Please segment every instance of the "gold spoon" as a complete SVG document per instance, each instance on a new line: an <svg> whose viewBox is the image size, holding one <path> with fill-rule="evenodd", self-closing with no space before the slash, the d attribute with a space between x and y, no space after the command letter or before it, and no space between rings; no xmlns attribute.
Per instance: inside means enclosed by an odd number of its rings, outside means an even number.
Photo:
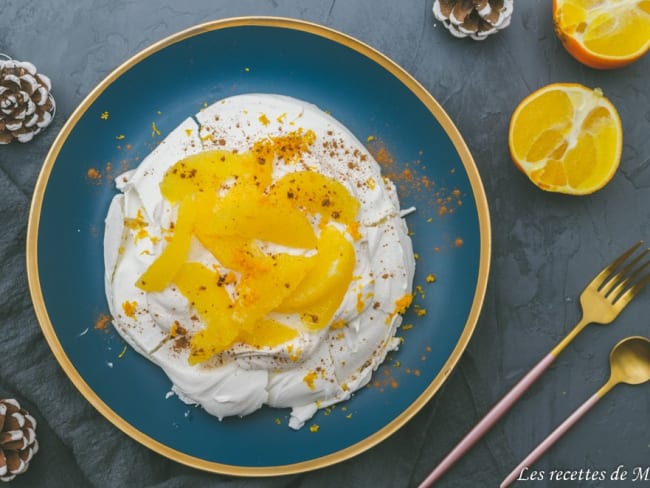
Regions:
<svg viewBox="0 0 650 488"><path fill-rule="evenodd" d="M610 376L608 381L593 395L561 424L524 459L508 476L499 487L504 488L508 486L519 477L523 470L529 467L536 461L594 405L615 386L620 383L626 383L632 385L641 384L650 380L650 340L644 337L634 336L622 340L613 348L610 354Z"/></svg>

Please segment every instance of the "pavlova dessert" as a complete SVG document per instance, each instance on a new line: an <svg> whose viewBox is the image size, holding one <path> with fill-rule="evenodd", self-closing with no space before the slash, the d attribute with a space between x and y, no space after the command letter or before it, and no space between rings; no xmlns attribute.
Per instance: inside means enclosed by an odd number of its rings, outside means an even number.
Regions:
<svg viewBox="0 0 650 488"><path fill-rule="evenodd" d="M400 345L395 333L411 300L414 265L412 246L394 185L380 174L380 168L366 149L342 124L312 104L284 96L265 94L246 94L220 100L180 124L137 168L115 178L119 192L113 199L107 215L104 240L106 297L116 330L134 349L164 370L181 401L200 405L215 417L244 416L264 406L291 408L290 428L298 429L320 409L345 400L366 384L387 353Z"/></svg>

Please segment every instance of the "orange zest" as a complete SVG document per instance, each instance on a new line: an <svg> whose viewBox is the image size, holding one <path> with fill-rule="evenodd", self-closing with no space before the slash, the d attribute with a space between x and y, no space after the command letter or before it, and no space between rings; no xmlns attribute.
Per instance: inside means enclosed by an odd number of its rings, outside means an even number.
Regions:
<svg viewBox="0 0 650 488"><path fill-rule="evenodd" d="M625 1L603 0L553 0L553 16L556 33L566 49L575 59L588 66L600 69L610 69L624 66L640 58L650 49L650 0Z"/></svg>
<svg viewBox="0 0 650 488"><path fill-rule="evenodd" d="M526 97L516 108L511 119L509 131L509 148L514 164L537 186L545 190L575 195L582 195L592 193L606 185L613 177L620 163L622 147L622 125L616 109L599 89L592 89L578 84L558 83L545 86Z"/></svg>

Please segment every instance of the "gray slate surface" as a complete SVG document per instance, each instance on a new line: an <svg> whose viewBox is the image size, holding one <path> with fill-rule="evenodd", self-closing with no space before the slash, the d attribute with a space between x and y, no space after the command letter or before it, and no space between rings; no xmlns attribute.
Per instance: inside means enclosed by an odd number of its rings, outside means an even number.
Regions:
<svg viewBox="0 0 650 488"><path fill-rule="evenodd" d="M26 473L7 486L22 487L182 487L186 486L243 487L414 487L496 400L561 338L579 318L578 294L599 268L635 240L650 239L650 56L629 67L605 73L581 66L566 54L553 31L550 2L518 0L511 27L482 43L452 38L431 16L431 2L375 0L325 1L273 0L207 1L2 0L0 7L0 52L31 62L52 79L59 112L51 127L30 144L0 146L0 330L0 396L16 397L37 417L41 450ZM42 336L29 299L25 268L25 233L30 200L37 174L49 147L67 117L97 83L114 68L146 46L184 28L213 19L246 15L268 15L300 18L333 27L374 46L406 69L438 99L460 130L474 156L486 189L492 218L493 238L492 268L485 305L471 343L446 386L411 422L380 445L349 461L311 473L267 479L238 479L201 472L168 460L134 442L107 422L81 397L56 362ZM562 80L601 88L617 107L623 120L625 141L622 165L612 183L592 196L577 198L545 193L532 186L510 163L507 147L507 129L511 113L521 99L539 86ZM635 301L612 326L588 328L505 418L438 485L442 487L493 487L554 427L603 383L607 376L607 356L612 345L626 335L649 335L650 291ZM616 388L535 466L549 474L552 469L614 470L621 464L627 469L650 467L650 386ZM562 486L646 486L649 482L572 482ZM561 484L547 481L527 481L519 485L540 488Z"/></svg>

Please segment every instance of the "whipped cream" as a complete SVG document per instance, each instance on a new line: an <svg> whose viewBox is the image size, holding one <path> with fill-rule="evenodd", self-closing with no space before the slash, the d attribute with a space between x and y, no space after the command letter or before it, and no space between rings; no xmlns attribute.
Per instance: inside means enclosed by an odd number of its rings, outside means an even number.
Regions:
<svg viewBox="0 0 650 488"><path fill-rule="evenodd" d="M320 409L345 400L369 382L372 372L382 363L388 351L397 349L400 342L395 334L410 300L415 263L412 246L393 183L381 176L380 167L357 138L339 122L314 105L290 97L268 94L248 94L222 99L182 122L134 169L116 178L117 193L107 213L104 239L106 296L116 330L135 350L162 368L173 384L172 389L186 404L198 404L217 418L247 415L265 405L291 409L290 427L298 429ZM328 325L317 329L304 326L296 314L273 312L268 317L297 330L295 337L270 347L236 342L226 350L198 363L191 361L188 341L206 327L189 300L173 284L158 292L145 291L136 283L169 244L170 230L178 218L178 209L161 193L161 183L169 169L186 157L216 149L237 154L249 152L255 143L297 132L314 134L307 148L292 162L273 159L272 182L298 171L313 171L340 182L360 204L354 231L336 222L331 223L354 247L354 269L345 294ZM198 239L192 238L186 260L215 270L222 264ZM317 251L291 248L270 242L257 243L264 253L284 252L309 257ZM316 234L323 232L318 219L310 219Z"/></svg>

